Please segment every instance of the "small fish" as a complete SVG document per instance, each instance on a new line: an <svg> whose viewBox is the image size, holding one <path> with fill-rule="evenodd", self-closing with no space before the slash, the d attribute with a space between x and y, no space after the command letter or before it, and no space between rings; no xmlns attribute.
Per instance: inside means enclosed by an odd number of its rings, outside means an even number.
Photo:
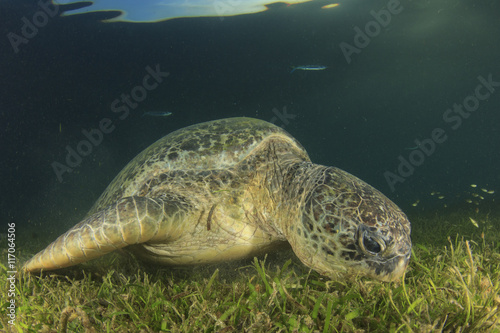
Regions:
<svg viewBox="0 0 500 333"><path fill-rule="evenodd" d="M476 188L478 186L476 184L472 184L470 185L472 188Z"/></svg>
<svg viewBox="0 0 500 333"><path fill-rule="evenodd" d="M490 190L486 192L489 194L493 194L496 192L494 190Z"/></svg>
<svg viewBox="0 0 500 333"><path fill-rule="evenodd" d="M473 219L470 217L469 218L470 220L473 225L478 228L479 226L477 222Z"/></svg>
<svg viewBox="0 0 500 333"><path fill-rule="evenodd" d="M481 188L481 192L482 191L486 193L488 192L488 190L484 188Z"/></svg>
<svg viewBox="0 0 500 333"><path fill-rule="evenodd" d="M321 9L326 9L333 8L339 6L339 4L337 3L332 3L334 4L330 4L322 6Z"/></svg>
<svg viewBox="0 0 500 333"><path fill-rule="evenodd" d="M324 70L328 67L320 65L304 65L302 66L296 66L291 70L290 74L294 72L296 70L315 71Z"/></svg>
<svg viewBox="0 0 500 333"><path fill-rule="evenodd" d="M142 117L143 116L151 116L160 117L164 117L172 115L172 112L158 111L150 111L143 113Z"/></svg>
<svg viewBox="0 0 500 333"><path fill-rule="evenodd" d="M437 198L439 199L444 199L445 197L446 196L442 196L442 195Z"/></svg>

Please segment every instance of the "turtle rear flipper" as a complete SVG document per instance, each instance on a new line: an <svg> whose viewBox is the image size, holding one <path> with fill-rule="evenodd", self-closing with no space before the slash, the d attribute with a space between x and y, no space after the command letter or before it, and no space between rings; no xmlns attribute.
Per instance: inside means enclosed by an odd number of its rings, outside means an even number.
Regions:
<svg viewBox="0 0 500 333"><path fill-rule="evenodd" d="M115 250L134 244L159 241L166 242L176 240L181 234L179 224L189 207L188 203L177 196L171 198L165 197L159 198L133 197L122 198L115 203L88 217L62 235L46 248L24 264L23 271L28 272L36 272L42 270L51 270L75 265L104 255Z"/></svg>

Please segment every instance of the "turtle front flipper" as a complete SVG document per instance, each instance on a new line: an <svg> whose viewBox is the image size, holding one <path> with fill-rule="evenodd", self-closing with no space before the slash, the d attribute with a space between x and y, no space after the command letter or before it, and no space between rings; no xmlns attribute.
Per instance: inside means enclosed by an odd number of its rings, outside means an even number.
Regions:
<svg viewBox="0 0 500 333"><path fill-rule="evenodd" d="M122 198L115 203L88 217L63 234L45 249L26 262L23 267L24 272L36 272L42 270L51 270L70 266L90 260L126 246L150 241L172 241L181 236L182 228L178 227L190 207L189 203L176 196L172 198L164 197L160 198L132 197Z"/></svg>

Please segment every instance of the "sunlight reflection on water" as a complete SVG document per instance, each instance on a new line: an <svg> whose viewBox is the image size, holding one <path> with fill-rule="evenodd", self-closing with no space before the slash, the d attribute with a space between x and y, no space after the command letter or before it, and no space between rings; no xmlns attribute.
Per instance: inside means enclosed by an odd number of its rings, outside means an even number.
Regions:
<svg viewBox="0 0 500 333"><path fill-rule="evenodd" d="M84 1L60 0L52 0L55 5L84 4L90 3L92 5L65 11L64 16L87 13L110 11L118 11L122 13L106 22L155 22L184 17L220 17L256 13L261 12L266 10L268 5L283 1L263 0L168 0L159 1L145 0L139 2L135 0L106 0ZM288 6L295 4L308 2L313 0L286 0Z"/></svg>

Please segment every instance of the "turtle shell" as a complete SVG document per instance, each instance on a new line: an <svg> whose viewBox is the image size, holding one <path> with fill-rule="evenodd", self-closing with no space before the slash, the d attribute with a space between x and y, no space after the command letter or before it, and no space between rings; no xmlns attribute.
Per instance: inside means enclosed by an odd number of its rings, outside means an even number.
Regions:
<svg viewBox="0 0 500 333"><path fill-rule="evenodd" d="M302 145L283 129L271 123L252 118L237 117L206 122L186 127L175 131L160 139L143 151L127 164L108 186L89 212L89 215L115 202L121 198L136 195L147 196L144 192L144 186L150 179L167 172L178 171L226 170L233 167L251 154L262 141L271 136L277 136L290 142L295 151L290 153L296 154L303 160L310 160Z"/></svg>

